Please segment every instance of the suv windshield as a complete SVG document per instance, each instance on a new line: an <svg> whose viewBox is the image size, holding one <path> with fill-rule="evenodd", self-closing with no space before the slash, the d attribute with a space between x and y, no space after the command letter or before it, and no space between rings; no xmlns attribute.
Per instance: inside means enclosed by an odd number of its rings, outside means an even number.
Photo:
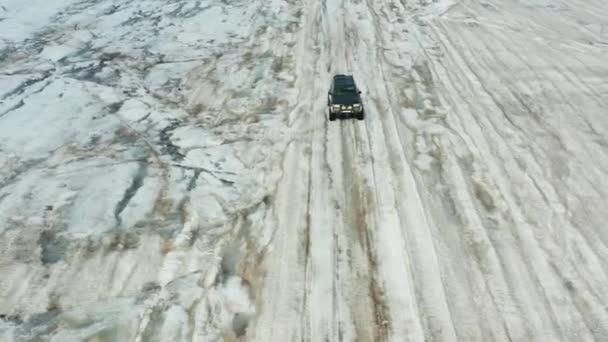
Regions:
<svg viewBox="0 0 608 342"><path fill-rule="evenodd" d="M342 85L336 87L335 92L336 95L342 95L353 94L357 91L356 90L354 85Z"/></svg>

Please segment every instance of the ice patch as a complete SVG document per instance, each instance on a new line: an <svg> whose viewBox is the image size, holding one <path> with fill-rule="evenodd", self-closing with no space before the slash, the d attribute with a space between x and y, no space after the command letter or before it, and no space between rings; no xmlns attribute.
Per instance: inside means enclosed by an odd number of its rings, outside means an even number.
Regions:
<svg viewBox="0 0 608 342"><path fill-rule="evenodd" d="M59 315L55 320L55 331L50 340L54 342L93 340L107 340L122 341L133 340L140 316L143 312L143 306L136 303L131 299L117 299L112 301L103 303L95 303L91 305L76 308Z"/></svg>
<svg viewBox="0 0 608 342"><path fill-rule="evenodd" d="M64 44L52 44L44 47L43 51L40 54L40 58L48 59L53 62L56 62L73 53L79 50L77 49L79 48Z"/></svg>
<svg viewBox="0 0 608 342"><path fill-rule="evenodd" d="M31 75L0 75L0 96L3 96L12 92L27 81L27 80L32 78ZM3 106L0 107L1 109Z"/></svg>
<svg viewBox="0 0 608 342"><path fill-rule="evenodd" d="M18 42L30 37L36 32L52 21L52 17L71 4L77 2L77 0L58 0L54 1L40 0L23 1L19 0L3 0L0 14L3 20L0 20L0 41L8 40Z"/></svg>
<svg viewBox="0 0 608 342"><path fill-rule="evenodd" d="M127 163L125 164L115 165L99 169L96 173L82 175L80 179L75 175L80 183L90 178L94 178L96 182L88 182L83 187L76 190L77 194L74 200L75 206L72 208L68 226L70 230L70 234L75 237L83 237L92 234L99 234L107 231L113 228L117 225L115 214L116 205L121 201L126 190L131 184L133 178L137 173L139 169L138 163Z"/></svg>
<svg viewBox="0 0 608 342"><path fill-rule="evenodd" d="M122 105L118 113L120 116L130 122L136 122L151 113L151 108L145 103L137 99L127 99Z"/></svg>
<svg viewBox="0 0 608 342"><path fill-rule="evenodd" d="M197 148L203 148L221 145L224 138L225 137L214 134L207 129L205 129L198 127L186 126L184 127L179 127L174 130L172 134L172 142L182 150L186 151Z"/></svg>
<svg viewBox="0 0 608 342"><path fill-rule="evenodd" d="M102 133L118 123L107 121L92 121L93 117L104 109L101 104L94 105L94 94L111 103L116 97L111 90L91 85L83 87L83 83L77 81L60 79L52 82L40 92L29 97L24 102L23 106L0 117L0 145L4 151L16 153L23 159L45 158L54 150L71 142L86 143L89 139L89 134L96 131Z"/></svg>
<svg viewBox="0 0 608 342"><path fill-rule="evenodd" d="M152 214L155 203L160 195L161 187L161 183L156 170L148 166L146 175L142 175L141 184L137 189L133 189L135 192L120 214L121 222L123 228L131 228L138 222L146 219Z"/></svg>
<svg viewBox="0 0 608 342"><path fill-rule="evenodd" d="M236 158L232 147L227 145L221 145L205 150L194 150L188 153L182 164L183 165L193 167L201 167L216 173L224 179L232 181L237 181L237 178L245 168L241 161Z"/></svg>
<svg viewBox="0 0 608 342"><path fill-rule="evenodd" d="M8 322L4 321L4 319L0 319L0 341L15 341L16 339L16 326Z"/></svg>

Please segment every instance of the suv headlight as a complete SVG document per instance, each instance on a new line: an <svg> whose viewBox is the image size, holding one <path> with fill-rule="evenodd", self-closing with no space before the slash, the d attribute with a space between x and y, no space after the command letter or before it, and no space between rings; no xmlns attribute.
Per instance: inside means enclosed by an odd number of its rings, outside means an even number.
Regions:
<svg viewBox="0 0 608 342"><path fill-rule="evenodd" d="M361 111L362 109L362 105L360 104L354 104L353 107L355 111Z"/></svg>
<svg viewBox="0 0 608 342"><path fill-rule="evenodd" d="M331 106L331 110L334 112L339 111L340 109L340 105L338 104L334 104Z"/></svg>

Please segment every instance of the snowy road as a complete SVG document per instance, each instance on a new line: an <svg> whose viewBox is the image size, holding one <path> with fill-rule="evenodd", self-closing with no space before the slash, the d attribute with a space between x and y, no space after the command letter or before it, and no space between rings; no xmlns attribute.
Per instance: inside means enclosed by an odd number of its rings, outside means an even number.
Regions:
<svg viewBox="0 0 608 342"><path fill-rule="evenodd" d="M608 141L608 4L600 1L376 1L370 0L166 1L33 1L39 6L8 0L0 6L0 219L0 340L80 341L85 340L140 341L608 341ZM353 73L363 92L367 119L327 122L325 98L333 73Z"/></svg>

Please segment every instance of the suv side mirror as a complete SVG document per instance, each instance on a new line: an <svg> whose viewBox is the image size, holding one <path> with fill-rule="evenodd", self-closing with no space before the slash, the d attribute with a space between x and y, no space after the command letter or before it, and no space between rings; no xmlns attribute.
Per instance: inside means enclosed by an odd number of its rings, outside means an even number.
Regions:
<svg viewBox="0 0 608 342"><path fill-rule="evenodd" d="M358 89L358 94L361 94L363 92L359 90Z"/></svg>

